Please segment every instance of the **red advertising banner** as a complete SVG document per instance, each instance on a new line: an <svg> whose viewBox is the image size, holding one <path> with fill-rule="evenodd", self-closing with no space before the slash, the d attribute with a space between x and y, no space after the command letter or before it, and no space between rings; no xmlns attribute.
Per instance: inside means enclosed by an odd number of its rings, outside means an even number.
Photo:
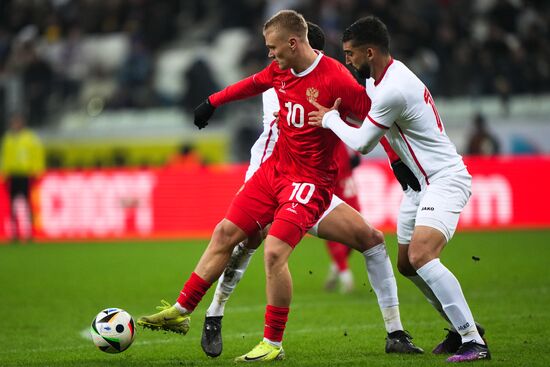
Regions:
<svg viewBox="0 0 550 367"><path fill-rule="evenodd" d="M242 184L247 165L227 165L198 168L169 167L157 169L125 169L78 171L50 171L33 185L32 202L34 217L34 236L36 240L50 240L208 237L216 224L224 215L234 195ZM466 163L473 177L471 198L461 217L459 228L477 230L550 227L550 194L543 185L550 180L550 156L523 157L467 158ZM370 160L353 171L358 190L363 213L370 223L386 231L394 231L402 192L386 160ZM0 182L0 241L6 242L14 229L9 219L9 203L5 183ZM15 210L20 214L23 210Z"/></svg>
<svg viewBox="0 0 550 367"><path fill-rule="evenodd" d="M550 195L542 185L550 178L550 156L510 156L492 158L474 157L465 158L465 162L472 177L472 195L460 218L459 229L483 230L487 229L538 228L550 228L550 212L547 208L550 203ZM354 176L359 191L362 213L373 225L386 230L395 230L397 214L403 193L386 162L382 161L369 162L354 170Z"/></svg>

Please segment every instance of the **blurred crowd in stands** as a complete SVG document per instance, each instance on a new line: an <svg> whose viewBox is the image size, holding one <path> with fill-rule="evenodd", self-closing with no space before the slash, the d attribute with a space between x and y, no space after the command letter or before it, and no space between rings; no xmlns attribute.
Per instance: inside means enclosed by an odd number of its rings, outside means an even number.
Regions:
<svg viewBox="0 0 550 367"><path fill-rule="evenodd" d="M158 88L159 55L171 49L186 49L209 46L221 31L237 27L244 29L250 40L244 43L240 66L243 76L259 70L267 61L267 54L261 34L261 26L266 19L280 9L293 8L303 13L307 19L318 23L328 35L326 53L341 58L341 31L360 16L372 13L384 20L393 36L392 49L394 56L409 65L437 96L457 96L498 95L505 101L511 94L537 94L550 92L550 2L542 0L362 0L31 0L1 0L0 8L0 126L5 126L9 115L15 112L26 112L31 127L43 126L53 116L72 108L145 108L163 106L191 108L206 95L224 85L212 71L212 56L195 60L182 70L179 77L191 87L169 94ZM213 55L223 61L224 54Z"/></svg>

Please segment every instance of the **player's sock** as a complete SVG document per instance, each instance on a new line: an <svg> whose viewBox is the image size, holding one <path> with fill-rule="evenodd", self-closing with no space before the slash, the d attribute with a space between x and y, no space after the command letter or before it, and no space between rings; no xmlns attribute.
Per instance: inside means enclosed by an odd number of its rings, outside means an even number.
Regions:
<svg viewBox="0 0 550 367"><path fill-rule="evenodd" d="M285 307L279 307L268 305L266 307L265 319L264 336L264 341L268 342L276 346L281 346L282 341L284 332L288 318L289 308Z"/></svg>
<svg viewBox="0 0 550 367"><path fill-rule="evenodd" d="M337 242L331 241L327 241L326 243L328 251L332 259L333 263L335 263L337 267L339 272L345 271L349 268L348 261L349 252L347 251L348 247Z"/></svg>
<svg viewBox="0 0 550 367"><path fill-rule="evenodd" d="M384 320L386 329L388 333L403 329L399 314L397 288L396 282L391 263L387 253L385 244L381 243L363 252L365 259L369 280L377 297L378 301Z"/></svg>
<svg viewBox="0 0 550 367"><path fill-rule="evenodd" d="M478 332L471 312L466 301L458 281L454 275L442 264L439 259L433 259L417 270L418 275L427 283L440 302L447 316L461 336L464 343L471 341L484 345L485 343Z"/></svg>
<svg viewBox="0 0 550 367"><path fill-rule="evenodd" d="M193 272L190 277L185 284L174 306L182 313L191 313L195 308L210 287L212 283L209 283Z"/></svg>
<svg viewBox="0 0 550 367"><path fill-rule="evenodd" d="M248 266L252 256L256 250L254 249L248 249L243 241L236 246L233 251L231 257L225 270L218 281L213 299L209 307L206 312L206 317L219 316L223 316L226 303L241 279Z"/></svg>
<svg viewBox="0 0 550 367"><path fill-rule="evenodd" d="M349 268L345 270L338 273L338 276L341 283L353 283L353 274Z"/></svg>
<svg viewBox="0 0 550 367"><path fill-rule="evenodd" d="M281 347L282 345L282 341L276 342L277 341L273 341L264 337L263 340L263 341L272 345L276 347Z"/></svg>
<svg viewBox="0 0 550 367"><path fill-rule="evenodd" d="M428 301L450 325L451 329L456 331L454 327L444 311L441 304L431 289L428 285L418 274L411 276L405 276L413 282L420 291L424 294Z"/></svg>

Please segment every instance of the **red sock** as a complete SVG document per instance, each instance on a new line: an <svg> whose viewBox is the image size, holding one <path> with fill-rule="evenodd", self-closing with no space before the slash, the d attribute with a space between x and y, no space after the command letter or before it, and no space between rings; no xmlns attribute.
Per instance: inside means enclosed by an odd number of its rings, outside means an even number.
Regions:
<svg viewBox="0 0 550 367"><path fill-rule="evenodd" d="M337 266L339 272L345 271L349 268L348 259L350 252L348 247L340 243L332 241L327 241L327 248L331 257L333 261Z"/></svg>
<svg viewBox="0 0 550 367"><path fill-rule="evenodd" d="M289 308L283 307L279 307L268 305L266 307L265 319L264 338L274 342L281 342L283 337L284 332L288 318Z"/></svg>
<svg viewBox="0 0 550 367"><path fill-rule="evenodd" d="M204 280L194 272L193 272L190 277L185 284L177 300L177 301L181 306L186 308L190 312L192 312L200 301L209 288L210 288L211 284Z"/></svg>

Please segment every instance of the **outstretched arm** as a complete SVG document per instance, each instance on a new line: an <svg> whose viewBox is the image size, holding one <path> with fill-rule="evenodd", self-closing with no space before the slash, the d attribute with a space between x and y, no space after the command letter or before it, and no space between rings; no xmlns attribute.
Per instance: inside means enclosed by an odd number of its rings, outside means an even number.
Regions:
<svg viewBox="0 0 550 367"><path fill-rule="evenodd" d="M272 80L271 65L260 72L231 85L222 90L211 95L194 110L194 123L200 130L208 125L208 121L214 113L215 109L221 105L226 103L251 97L261 93L268 89L272 86Z"/></svg>
<svg viewBox="0 0 550 367"><path fill-rule="evenodd" d="M314 101L312 102L319 111L309 112L309 119L308 124L331 129L344 143L353 149L365 154L371 151L380 140L388 128L381 127L368 123L363 123L360 128L351 127L343 121L340 117L338 110L341 101L339 97L330 109L323 106Z"/></svg>
<svg viewBox="0 0 550 367"><path fill-rule="evenodd" d="M271 87L271 85L265 82L264 78L261 77L261 73L255 74L229 86L222 90L211 95L208 99L211 105L216 108L223 104L230 102L247 98L260 94Z"/></svg>

